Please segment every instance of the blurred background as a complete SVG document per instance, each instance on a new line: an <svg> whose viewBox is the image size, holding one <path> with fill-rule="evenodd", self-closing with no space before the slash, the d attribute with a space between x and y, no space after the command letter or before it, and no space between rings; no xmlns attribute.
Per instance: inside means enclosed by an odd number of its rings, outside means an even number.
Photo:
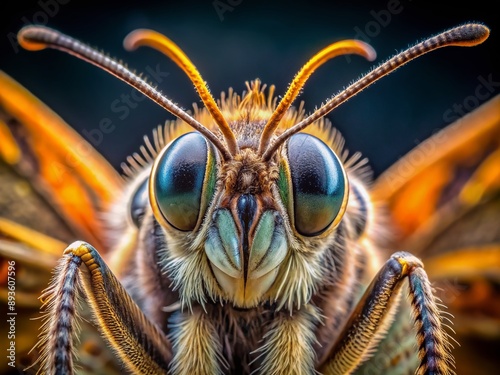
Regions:
<svg viewBox="0 0 500 375"><path fill-rule="evenodd" d="M486 82L500 82L498 47L500 30L499 15L487 1L477 1L465 7L442 5L428 2L405 0L342 2L299 1L295 2L235 0L176 1L108 2L73 0L39 0L2 3L0 67L39 97L79 131L97 129L102 119L110 119L116 127L113 132L105 135L96 148L116 167L142 144L142 136L172 116L148 100L127 103L128 110L117 111L117 106L123 106L122 95L131 95L131 88L97 68L57 51L28 52L17 46L15 33L26 23L44 24L60 30L125 61L137 71L159 70L162 74L159 86L170 98L184 108L190 109L193 102L200 102L191 84L179 68L155 51L145 48L129 53L122 48L122 39L135 28L151 28L167 35L182 48L197 66L216 98L230 87L239 92L245 89L245 82L257 78L268 84L276 84L276 94L283 94L299 68L316 52L330 43L347 38L357 38L369 42L378 52L377 62L371 63L358 56L337 58L319 69L312 77L296 102L304 100L308 112L379 62L383 61L412 44L445 29L471 20L486 23L492 30L490 39L475 48L446 48L422 57L380 81L327 116L345 137L350 150L363 152L370 160L377 175L419 143L460 115L472 109L480 102L475 96L475 89ZM499 83L491 85L492 95L500 90Z"/></svg>
<svg viewBox="0 0 500 375"><path fill-rule="evenodd" d="M312 55L330 43L347 38L358 38L370 43L379 54L373 64L357 56L337 58L323 66L311 77L297 101L304 101L308 113L372 67L418 41L451 27L470 21L482 22L491 28L491 36L484 44L473 48L445 48L424 56L386 77L327 116L345 137L350 151L360 151L368 157L377 176L410 150L440 129L500 92L500 29L499 14L490 2L476 1L464 7L408 0L322 2L317 0L297 1L206 0L180 1L102 2L78 0L34 0L30 1L4 1L0 6L0 68L24 85L92 143L116 168L143 143L142 135L150 135L154 127L173 117L151 101L134 99L131 88L103 71L58 51L27 52L17 45L16 33L25 24L40 24L55 28L127 62L130 67L155 79L150 72L156 72L158 85L169 98L184 108L191 109L193 102L201 103L190 82L178 67L158 52L144 48L129 53L122 48L123 37L136 28L149 28L165 34L179 45L197 66L216 98L230 87L240 94L245 88L245 82L259 77L264 83L276 85L276 94L283 94L298 70ZM111 121L115 128L96 142L87 137L103 121ZM476 347L493 357L498 344Z"/></svg>

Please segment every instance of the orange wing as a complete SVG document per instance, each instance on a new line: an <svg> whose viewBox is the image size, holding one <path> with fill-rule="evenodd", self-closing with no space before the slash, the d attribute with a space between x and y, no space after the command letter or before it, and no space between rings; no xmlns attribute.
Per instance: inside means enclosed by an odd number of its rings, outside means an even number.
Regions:
<svg viewBox="0 0 500 375"><path fill-rule="evenodd" d="M500 96L496 96L472 113L446 128L424 142L396 163L379 178L373 190L374 197L388 203L402 236L407 237L413 235L425 225L442 208L449 205L453 202L463 207L471 207L500 189L500 168L498 168L500 144Z"/></svg>
<svg viewBox="0 0 500 375"><path fill-rule="evenodd" d="M427 140L396 163L376 181L373 190L373 198L387 203L396 231L396 239L390 248L409 250L423 259L428 273L440 290L439 295L454 318L454 329L461 347L456 348L457 368L461 374L495 373L500 365L496 354L500 349L500 96L496 96L469 114Z"/></svg>
<svg viewBox="0 0 500 375"><path fill-rule="evenodd" d="M34 188L57 212L77 239L83 239L94 244L98 248L105 250L103 233L99 220L99 213L122 188L122 181L119 175L100 154L71 128L57 115L25 89L3 72L0 72L0 108L2 112L0 119L0 159L29 181ZM67 239L67 235L60 239Z"/></svg>
<svg viewBox="0 0 500 375"><path fill-rule="evenodd" d="M0 70L0 302L7 308L11 296L9 286L15 285L15 310L16 328L15 337L16 365L23 368L32 363L38 353L31 351L37 339L37 333L40 325L39 314L40 303L37 299L48 285L53 270L67 245L77 239L85 240L96 245L104 254L107 250L99 213L122 188L123 181L116 171L82 138L59 117L24 88ZM112 357L94 330L84 328L79 353L85 364L84 373L117 373ZM5 373L9 371L19 372L2 361L0 372ZM1 324L0 337L8 338L7 324ZM82 315L89 319L87 315L83 310Z"/></svg>

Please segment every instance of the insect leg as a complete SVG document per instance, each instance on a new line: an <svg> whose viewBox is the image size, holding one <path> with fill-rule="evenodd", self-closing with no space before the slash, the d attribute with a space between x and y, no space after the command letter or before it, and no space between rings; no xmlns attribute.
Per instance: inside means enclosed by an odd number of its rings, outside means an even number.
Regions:
<svg viewBox="0 0 500 375"><path fill-rule="evenodd" d="M430 283L419 259L406 252L397 252L384 265L370 285L349 319L343 332L333 347L327 359L320 369L323 374L348 374L355 370L373 351L375 347L385 334L395 312L403 283L407 277L411 307L415 323L418 352L420 363L416 375L431 374L448 374L453 373L453 358L450 353L450 345L447 334L442 325L442 319Z"/></svg>
<svg viewBox="0 0 500 375"><path fill-rule="evenodd" d="M407 303L399 303L397 314L386 335L377 345L372 356L358 367L354 372L355 375L391 375L414 374L415 370L418 366L419 362L418 354L416 350L416 338L412 319L408 319L411 315L411 306ZM405 294L408 290L404 290L401 294Z"/></svg>
<svg viewBox="0 0 500 375"><path fill-rule="evenodd" d="M44 373L53 374L73 374L73 334L77 331L76 312L78 297L83 296L91 309L102 335L123 362L126 368L133 373L152 374L166 374L171 355L171 346L169 341L159 328L148 320L104 262L95 248L84 242L77 241L66 248L51 285L42 296L46 312L41 338L37 346L42 352L40 359Z"/></svg>

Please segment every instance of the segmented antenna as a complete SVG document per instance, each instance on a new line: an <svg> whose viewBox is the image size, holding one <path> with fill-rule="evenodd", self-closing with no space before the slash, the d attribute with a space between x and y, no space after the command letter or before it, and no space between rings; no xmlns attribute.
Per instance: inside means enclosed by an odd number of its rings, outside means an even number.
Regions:
<svg viewBox="0 0 500 375"><path fill-rule="evenodd" d="M64 51L101 68L127 83L171 113L197 130L217 147L226 161L231 160L238 151L236 138L195 66L177 45L161 34L148 30L138 30L129 34L123 43L128 50L146 45L156 49L168 56L186 73L193 83L207 109L223 134L227 147L208 129L172 102L149 83L129 70L126 66L96 50L74 39L55 30L41 26L25 26L18 34L19 43L27 50L39 50L49 47ZM314 71L331 58L349 53L359 54L370 60L375 59L375 51L367 44L359 41L349 40L332 44L314 55L301 69L297 74L263 130L259 146L259 152L264 160L269 160L284 141L326 115L335 108L366 88L379 79L419 56L445 46L474 46L481 43L488 38L490 30L484 24L470 23L446 31L417 44L398 54L365 75L336 95L309 116L285 131L271 143L271 138L282 118L305 84L307 80Z"/></svg>
<svg viewBox="0 0 500 375"><path fill-rule="evenodd" d="M119 62L88 46L75 39L55 30L41 26L34 26L30 25L21 29L18 34L18 41L23 48L34 51L44 49L48 47L61 50L75 56L96 66L106 71L120 79L134 88L155 102L175 116L184 121L202 134L217 147L226 161L232 159L232 154L216 135L192 117L186 112L177 106L148 82L131 71L125 66ZM228 144L229 148L235 145Z"/></svg>
<svg viewBox="0 0 500 375"><path fill-rule="evenodd" d="M272 135L278 126L280 121L295 99L298 95L312 73L318 68L332 58L348 54L357 54L362 56L371 61L375 60L376 56L375 50L368 44L364 42L356 40L346 40L331 44L317 53L303 66L289 86L289 88L265 126L261 136L259 148L259 154L262 155L268 146Z"/></svg>
<svg viewBox="0 0 500 375"><path fill-rule="evenodd" d="M238 151L237 141L235 136L221 112L202 77L195 66L187 56L175 43L165 36L152 30L139 29L130 33L124 40L124 47L128 50L134 50L141 46L148 46L164 54L177 64L186 74L190 78L209 113L219 127L225 139L229 152L234 156Z"/></svg>
<svg viewBox="0 0 500 375"><path fill-rule="evenodd" d="M388 74L412 60L424 54L442 47L451 46L474 46L480 44L488 38L489 34L489 28L482 24L474 23L470 23L447 30L435 36L429 38L396 55L367 74L363 76L344 90L333 97L326 103L306 118L285 131L274 140L267 148L262 155L263 160L269 160L279 147L290 137L326 115L335 108L363 90L379 79Z"/></svg>

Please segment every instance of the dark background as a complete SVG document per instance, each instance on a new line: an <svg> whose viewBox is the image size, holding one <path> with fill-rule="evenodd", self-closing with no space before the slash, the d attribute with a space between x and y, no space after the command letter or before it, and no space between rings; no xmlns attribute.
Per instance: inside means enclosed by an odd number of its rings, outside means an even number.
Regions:
<svg viewBox="0 0 500 375"><path fill-rule="evenodd" d="M438 129L448 124L444 114L456 104L474 103L475 90L482 78L500 82L498 49L500 30L497 11L485 1L449 6L420 1L322 2L311 0L301 2L233 0L179 1L143 1L140 5L127 1L101 3L78 0L43 0L27 2L2 2L0 67L39 97L79 131L97 128L101 119L110 118L116 126L116 130L105 136L97 148L116 167L142 144L142 136L171 116L152 102L144 100L123 120L110 107L123 94L130 94L132 88L90 65L58 51L27 52L21 49L12 42L13 35L27 22L43 23L99 48L127 62L129 66L139 71L159 65L161 70L170 73L159 86L173 101L188 109L194 101L200 102L191 84L179 68L157 52L144 48L134 52L124 51L121 40L132 30L138 28L151 28L167 35L183 49L197 66L216 98L230 86L240 93L245 87L244 82L258 77L265 83L276 85L278 94L282 94L298 70L316 51L337 40L357 37L370 42L378 52L377 62L383 61L412 44L447 28L469 21L481 21L493 29L490 38L482 45L472 48L445 48L422 57L380 81L327 116L345 136L350 150L363 152L370 159L377 175ZM310 80L298 100L304 100L308 112L374 65L355 56L349 59L341 57L320 68ZM229 6L224 13L217 13L216 3Z"/></svg>

